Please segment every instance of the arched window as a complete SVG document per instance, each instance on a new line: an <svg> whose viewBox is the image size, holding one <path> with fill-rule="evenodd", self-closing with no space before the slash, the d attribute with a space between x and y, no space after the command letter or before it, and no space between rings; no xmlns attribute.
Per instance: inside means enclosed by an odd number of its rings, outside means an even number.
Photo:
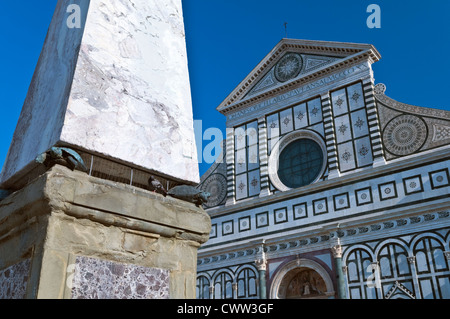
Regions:
<svg viewBox="0 0 450 319"><path fill-rule="evenodd" d="M233 297L233 290L232 288L233 280L230 274L226 273L227 272L222 272L215 277L214 284L214 299L232 299Z"/></svg>
<svg viewBox="0 0 450 319"><path fill-rule="evenodd" d="M208 278L205 276L198 276L196 286L196 293L197 299L210 299L210 294L209 290L210 286L210 282Z"/></svg>
<svg viewBox="0 0 450 319"><path fill-rule="evenodd" d="M420 291L423 299L450 299L450 277L449 264L444 255L444 247L441 242L435 238L429 237L424 237L417 242L413 248L413 252L416 258L416 268Z"/></svg>
<svg viewBox="0 0 450 319"><path fill-rule="evenodd" d="M255 271L249 268L244 268L238 273L237 280L237 298L239 299L243 298L247 299L252 298L256 298L258 294L257 293L257 276Z"/></svg>
<svg viewBox="0 0 450 319"><path fill-rule="evenodd" d="M381 248L378 254L377 259L379 261L380 277L381 280L386 279L398 278L402 276L411 276L411 268L407 258L408 254L404 247L397 243L388 243Z"/></svg>
<svg viewBox="0 0 450 319"><path fill-rule="evenodd" d="M367 285L369 281L373 275L373 268L371 267L373 262L372 258L369 253L365 250L361 248L357 248L350 252L347 257L345 263L347 266L347 274L349 290L349 297L352 299L375 299L377 298L375 289Z"/></svg>

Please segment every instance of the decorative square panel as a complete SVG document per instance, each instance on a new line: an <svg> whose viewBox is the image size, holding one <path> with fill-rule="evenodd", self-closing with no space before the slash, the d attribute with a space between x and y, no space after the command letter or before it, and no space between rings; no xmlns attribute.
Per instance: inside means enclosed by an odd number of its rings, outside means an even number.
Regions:
<svg viewBox="0 0 450 319"><path fill-rule="evenodd" d="M372 189L369 187L361 189L355 191L356 199L357 206L360 206L373 203Z"/></svg>
<svg viewBox="0 0 450 319"><path fill-rule="evenodd" d="M245 125L240 127L235 128L234 132L235 136L235 148L236 150L241 149L246 147L246 132Z"/></svg>
<svg viewBox="0 0 450 319"><path fill-rule="evenodd" d="M248 188L249 196L255 196L260 194L260 172L259 170L255 170L248 173Z"/></svg>
<svg viewBox="0 0 450 319"><path fill-rule="evenodd" d="M380 200L386 200L398 197L396 187L394 180L393 182L390 182L378 185Z"/></svg>
<svg viewBox="0 0 450 319"><path fill-rule="evenodd" d="M335 195L333 196L334 206L335 211L337 211L345 209L350 208L349 194L347 193L342 193L344 194Z"/></svg>
<svg viewBox="0 0 450 319"><path fill-rule="evenodd" d="M269 139L280 135L280 127L279 122L278 113L274 114L273 114L267 117L267 131L268 137Z"/></svg>
<svg viewBox="0 0 450 319"><path fill-rule="evenodd" d="M246 135L247 139L247 145L249 146L254 145L258 143L258 126L257 121L255 121L248 124L247 125Z"/></svg>
<svg viewBox="0 0 450 319"><path fill-rule="evenodd" d="M297 130L308 126L308 116L306 102L301 104L294 107L294 119L295 129Z"/></svg>
<svg viewBox="0 0 450 319"><path fill-rule="evenodd" d="M294 128L294 122L293 118L292 109L290 108L286 110L280 112L280 125L281 133L282 135L292 131Z"/></svg>
<svg viewBox="0 0 450 319"><path fill-rule="evenodd" d="M239 218L239 232L247 231L251 229L251 223L250 216L246 216L246 217Z"/></svg>
<svg viewBox="0 0 450 319"><path fill-rule="evenodd" d="M323 120L322 113L322 107L320 97L316 99L312 100L307 103L309 118L310 125L321 122Z"/></svg>
<svg viewBox="0 0 450 319"><path fill-rule="evenodd" d="M323 198L321 199L313 200L313 211L314 215L317 215L324 214L328 213L328 207L327 198Z"/></svg>
<svg viewBox="0 0 450 319"><path fill-rule="evenodd" d="M235 152L235 168L236 174L239 174L245 172L247 169L247 153L245 148L243 149L241 149Z"/></svg>
<svg viewBox="0 0 450 319"><path fill-rule="evenodd" d="M170 271L162 269L144 267L131 264L123 264L110 261L78 256L75 265L75 272L73 277L72 294L72 299L169 299L169 287Z"/></svg>
<svg viewBox="0 0 450 319"><path fill-rule="evenodd" d="M365 106L364 100L364 96L361 83L357 83L347 88L348 98L350 109L351 110L355 110L361 108Z"/></svg>
<svg viewBox="0 0 450 319"><path fill-rule="evenodd" d="M337 142L337 143L341 143L352 139L352 131L351 124L349 120L349 116L348 115L345 115L335 118L335 134Z"/></svg>
<svg viewBox="0 0 450 319"><path fill-rule="evenodd" d="M443 187L449 186L450 185L449 180L450 182L449 170L447 169L443 169L437 171L429 172L429 177L432 189L437 189Z"/></svg>
<svg viewBox="0 0 450 319"><path fill-rule="evenodd" d="M366 111L365 109L360 109L362 110L356 111L351 113L351 118L353 134L354 138L356 138L367 135L369 134Z"/></svg>
<svg viewBox="0 0 450 319"><path fill-rule="evenodd" d="M256 227L259 228L269 226L269 223L268 212L264 212L256 214Z"/></svg>
<svg viewBox="0 0 450 319"><path fill-rule="evenodd" d="M274 220L275 224L283 223L288 221L287 210L287 208L281 208L279 209L275 209L274 212Z"/></svg>
<svg viewBox="0 0 450 319"><path fill-rule="evenodd" d="M233 220L228 221L222 222L222 234L223 236L233 234L234 232L234 224Z"/></svg>
<svg viewBox="0 0 450 319"><path fill-rule="evenodd" d="M210 235L210 239L218 237L217 236L217 224L212 224Z"/></svg>
<svg viewBox="0 0 450 319"><path fill-rule="evenodd" d="M333 111L334 116L337 116L348 112L348 107L347 102L346 91L345 89L341 89L339 90L331 93L331 95Z"/></svg>
<svg viewBox="0 0 450 319"><path fill-rule="evenodd" d="M243 174L236 176L236 185L235 183L236 191L236 198L237 200L242 199L248 197L248 187L247 182L248 184L247 175L248 174Z"/></svg>
<svg viewBox="0 0 450 319"><path fill-rule="evenodd" d="M408 195L420 192L423 192L423 185L422 180L420 174L416 176L409 177L403 179L403 183L405 194Z"/></svg>
<svg viewBox="0 0 450 319"><path fill-rule="evenodd" d="M370 139L370 137L368 136L355 140L355 144L356 156L358 167L362 167L370 165L373 163L372 149Z"/></svg>
<svg viewBox="0 0 450 319"><path fill-rule="evenodd" d="M339 167L341 172L347 171L355 168L355 158L353 146L353 144L351 141L349 142L338 145L338 153Z"/></svg>
<svg viewBox="0 0 450 319"><path fill-rule="evenodd" d="M255 145L253 145L248 148L248 156L247 160L248 166L247 165L248 170L250 170L257 169L259 166L259 148L257 144Z"/></svg>
<svg viewBox="0 0 450 319"><path fill-rule="evenodd" d="M3 270L0 270L0 300L5 299L25 299L29 276L30 269L31 265L31 258L11 266Z"/></svg>
<svg viewBox="0 0 450 319"><path fill-rule="evenodd" d="M305 203L299 203L301 204L294 205L293 208L294 220L305 218L307 217L307 204Z"/></svg>

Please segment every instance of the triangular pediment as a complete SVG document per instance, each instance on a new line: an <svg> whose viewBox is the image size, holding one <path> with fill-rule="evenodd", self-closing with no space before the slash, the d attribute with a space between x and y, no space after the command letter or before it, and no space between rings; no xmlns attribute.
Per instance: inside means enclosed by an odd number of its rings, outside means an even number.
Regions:
<svg viewBox="0 0 450 319"><path fill-rule="evenodd" d="M336 69L341 64L345 64L360 59L370 59L372 63L380 60L380 55L372 45L364 44L290 39L282 39L275 47L230 94L216 109L224 114L242 101L246 101L262 94L288 86L295 85L295 82L299 82L306 79L313 80L315 75L321 75L327 68Z"/></svg>
<svg viewBox="0 0 450 319"><path fill-rule="evenodd" d="M282 76L291 72L296 75L291 78L294 79L314 71L320 69L341 59L340 57L335 57L316 55L304 54L289 52L284 55L287 64L290 62L292 65L284 65L284 68L277 68L277 65L272 67L263 78L252 87L246 95L245 97L250 97L283 85L286 80L279 77L277 74L278 72Z"/></svg>

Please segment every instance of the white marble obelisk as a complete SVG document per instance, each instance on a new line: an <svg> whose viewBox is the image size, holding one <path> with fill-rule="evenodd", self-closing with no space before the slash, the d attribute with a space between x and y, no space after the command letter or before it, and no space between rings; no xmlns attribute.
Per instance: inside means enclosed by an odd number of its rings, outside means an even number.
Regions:
<svg viewBox="0 0 450 319"><path fill-rule="evenodd" d="M64 145L156 172L180 181L199 183L198 165L193 126L193 116L181 0L59 0L13 139L1 176L0 183L4 188L12 185L35 167L34 158L55 145ZM75 19L80 19L79 29Z"/></svg>

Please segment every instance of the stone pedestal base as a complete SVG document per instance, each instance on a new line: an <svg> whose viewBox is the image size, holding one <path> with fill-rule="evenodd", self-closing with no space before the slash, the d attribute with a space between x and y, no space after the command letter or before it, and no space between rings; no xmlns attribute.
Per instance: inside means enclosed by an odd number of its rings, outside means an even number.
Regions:
<svg viewBox="0 0 450 319"><path fill-rule="evenodd" d="M208 240L211 227L210 217L203 210L194 205L137 188L92 177L80 172L73 172L63 167L57 166L18 191L0 202L0 298L41 298L50 299L89 298L169 298L176 299L195 298L197 250L200 245Z"/></svg>

